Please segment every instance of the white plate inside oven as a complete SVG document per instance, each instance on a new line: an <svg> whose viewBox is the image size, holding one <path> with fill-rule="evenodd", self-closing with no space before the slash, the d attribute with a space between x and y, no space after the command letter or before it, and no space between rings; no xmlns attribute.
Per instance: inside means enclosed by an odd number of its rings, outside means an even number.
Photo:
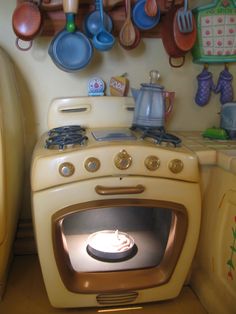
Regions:
<svg viewBox="0 0 236 314"><path fill-rule="evenodd" d="M94 258L102 261L111 262L116 262L125 260L130 258L134 256L137 251L137 247L134 240L130 234L116 230L100 230L102 231L95 232L90 235L87 240L87 250L88 254Z"/></svg>
<svg viewBox="0 0 236 314"><path fill-rule="evenodd" d="M113 129L102 129L94 130L93 129L92 134L96 141L110 141L131 140L135 140L137 139L135 135L132 132L132 131L127 128L117 128Z"/></svg>

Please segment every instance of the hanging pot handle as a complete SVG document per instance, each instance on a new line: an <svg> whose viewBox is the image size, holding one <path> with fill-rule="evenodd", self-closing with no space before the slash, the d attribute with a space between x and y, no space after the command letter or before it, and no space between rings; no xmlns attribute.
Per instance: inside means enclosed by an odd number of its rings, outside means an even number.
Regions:
<svg viewBox="0 0 236 314"><path fill-rule="evenodd" d="M78 10L79 0L63 0L63 9L65 13L72 13L77 14Z"/></svg>
<svg viewBox="0 0 236 314"><path fill-rule="evenodd" d="M79 0L63 0L63 10L66 15L66 30L69 32L74 32L76 31L75 16L77 13L78 12Z"/></svg>
<svg viewBox="0 0 236 314"><path fill-rule="evenodd" d="M185 61L185 55L179 57L175 58L177 57L171 57L170 55L169 59L169 63L172 67L177 68L178 68L184 65ZM177 64L173 63L173 60L175 60L178 59L180 60L180 63Z"/></svg>
<svg viewBox="0 0 236 314"><path fill-rule="evenodd" d="M63 5L62 4L63 1L61 0L42 0L41 7L43 10L50 11L55 11L62 10Z"/></svg>
<svg viewBox="0 0 236 314"><path fill-rule="evenodd" d="M22 51L27 51L31 49L33 43L32 39L31 41L24 41L17 37L16 40L16 42L15 43L17 48ZM28 44L28 45L24 47L20 45L20 42L24 42Z"/></svg>
<svg viewBox="0 0 236 314"><path fill-rule="evenodd" d="M175 94L175 92L172 92L164 91L165 108L165 118L167 118L172 111L173 110L173 106Z"/></svg>

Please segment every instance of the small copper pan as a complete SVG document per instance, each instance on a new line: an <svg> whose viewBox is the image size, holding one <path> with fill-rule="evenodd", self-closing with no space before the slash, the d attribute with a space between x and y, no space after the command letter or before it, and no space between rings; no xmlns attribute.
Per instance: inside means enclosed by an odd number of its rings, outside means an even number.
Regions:
<svg viewBox="0 0 236 314"><path fill-rule="evenodd" d="M173 28L175 15L180 6L176 5L173 5L169 11L164 15L162 22L162 37L163 45L166 51L169 56L169 64L173 67L180 67L184 64L185 60L185 54L186 52L179 48L176 44L174 36L174 26Z"/></svg>
<svg viewBox="0 0 236 314"><path fill-rule="evenodd" d="M31 48L33 39L39 34L41 29L42 23L42 15L38 5L33 2L27 1L22 3L17 6L13 13L12 20L12 26L15 33L17 37L16 42L16 46L21 50L28 50ZM25 48L19 45L20 40L28 42L30 44Z"/></svg>

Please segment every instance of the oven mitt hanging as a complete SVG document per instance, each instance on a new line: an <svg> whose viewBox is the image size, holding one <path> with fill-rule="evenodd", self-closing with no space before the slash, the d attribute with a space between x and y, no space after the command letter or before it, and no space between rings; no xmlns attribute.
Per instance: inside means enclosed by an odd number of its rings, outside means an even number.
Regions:
<svg viewBox="0 0 236 314"><path fill-rule="evenodd" d="M225 67L225 69L220 73L216 88L215 89L215 93L221 93L220 97L220 101L222 105L228 102L234 101L233 100L233 90L232 83L233 77L231 73L230 74L227 67Z"/></svg>
<svg viewBox="0 0 236 314"><path fill-rule="evenodd" d="M215 88L212 77L212 73L208 71L206 67L205 66L201 73L197 76L198 86L197 92L195 97L195 101L197 105L201 106L205 106L209 101L211 93L211 90L214 90Z"/></svg>

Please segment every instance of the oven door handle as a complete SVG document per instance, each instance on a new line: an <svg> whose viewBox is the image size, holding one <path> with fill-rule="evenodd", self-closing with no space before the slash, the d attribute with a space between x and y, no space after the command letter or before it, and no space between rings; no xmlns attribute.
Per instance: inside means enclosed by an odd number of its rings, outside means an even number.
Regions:
<svg viewBox="0 0 236 314"><path fill-rule="evenodd" d="M100 195L109 195L128 194L139 194L144 192L145 188L144 186L139 184L139 185L134 186L116 187L110 187L99 185L98 184L95 188L96 193Z"/></svg>

